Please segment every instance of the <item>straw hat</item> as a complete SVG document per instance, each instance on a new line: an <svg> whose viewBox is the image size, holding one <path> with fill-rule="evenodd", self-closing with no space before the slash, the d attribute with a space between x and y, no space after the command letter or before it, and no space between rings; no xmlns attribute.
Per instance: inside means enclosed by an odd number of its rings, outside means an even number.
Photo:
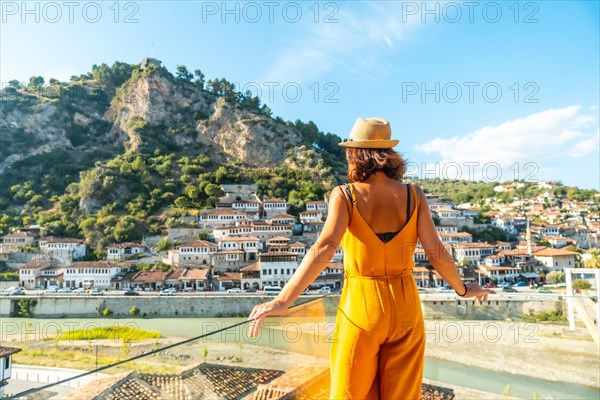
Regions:
<svg viewBox="0 0 600 400"><path fill-rule="evenodd" d="M347 140L338 144L339 145L344 147L363 148L391 148L395 146L399 143L399 140L391 140L391 129L389 121L382 118L370 118L364 119L359 117L356 121Z"/></svg>

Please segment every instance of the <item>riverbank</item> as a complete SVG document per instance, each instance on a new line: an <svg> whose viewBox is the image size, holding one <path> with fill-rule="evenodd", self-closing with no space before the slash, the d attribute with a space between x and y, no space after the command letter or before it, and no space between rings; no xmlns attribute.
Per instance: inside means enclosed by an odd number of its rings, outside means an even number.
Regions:
<svg viewBox="0 0 600 400"><path fill-rule="evenodd" d="M566 382L600 388L600 367L597 362L600 357L599 350L585 329L580 327L574 332L569 331L567 325L499 321L428 321L426 323L426 356L490 370L560 382Z"/></svg>

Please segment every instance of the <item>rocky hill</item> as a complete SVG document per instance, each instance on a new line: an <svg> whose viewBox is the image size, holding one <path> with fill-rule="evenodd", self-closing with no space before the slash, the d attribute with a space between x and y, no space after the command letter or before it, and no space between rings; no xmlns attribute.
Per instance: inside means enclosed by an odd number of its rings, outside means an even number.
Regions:
<svg viewBox="0 0 600 400"><path fill-rule="evenodd" d="M257 182L261 195L283 197L299 207L306 201L318 199L334 185L345 179L345 164L338 136L320 132L312 122L288 121L272 116L270 110L258 98L236 92L232 84L223 78L204 82L204 75L197 69L196 78L181 66L174 76L156 60L148 59L137 65L121 63L94 65L91 72L71 78L70 83L51 80L48 84L40 77L32 77L27 85L12 80L0 94L0 195L0 234L24 223L43 223L54 227L48 234L82 234L80 223L83 218L103 212L119 216L136 214L131 210L140 212L137 222L148 230L153 216L158 218L175 209L179 212L211 206L220 193L214 188L221 183ZM77 210L65 205L78 203Z"/></svg>

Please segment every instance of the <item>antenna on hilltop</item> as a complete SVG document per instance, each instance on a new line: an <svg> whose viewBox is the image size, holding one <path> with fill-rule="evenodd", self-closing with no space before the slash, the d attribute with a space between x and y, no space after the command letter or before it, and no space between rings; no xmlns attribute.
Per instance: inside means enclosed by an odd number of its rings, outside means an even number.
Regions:
<svg viewBox="0 0 600 400"><path fill-rule="evenodd" d="M154 49L155 45L154 47L154 42L152 42L151 51L151 57L154 58Z"/></svg>

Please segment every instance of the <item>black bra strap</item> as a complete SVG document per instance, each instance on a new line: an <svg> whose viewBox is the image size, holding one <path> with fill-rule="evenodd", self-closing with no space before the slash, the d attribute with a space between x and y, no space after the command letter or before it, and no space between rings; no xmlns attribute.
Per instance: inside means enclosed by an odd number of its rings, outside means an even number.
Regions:
<svg viewBox="0 0 600 400"><path fill-rule="evenodd" d="M352 204L354 204L354 199L351 191L349 187L349 184L345 184L345 189Z"/></svg>
<svg viewBox="0 0 600 400"><path fill-rule="evenodd" d="M407 217L406 221L408 222L410 218L410 212L411 192L411 188L410 184L407 184L407 191L408 189L407 198Z"/></svg>

